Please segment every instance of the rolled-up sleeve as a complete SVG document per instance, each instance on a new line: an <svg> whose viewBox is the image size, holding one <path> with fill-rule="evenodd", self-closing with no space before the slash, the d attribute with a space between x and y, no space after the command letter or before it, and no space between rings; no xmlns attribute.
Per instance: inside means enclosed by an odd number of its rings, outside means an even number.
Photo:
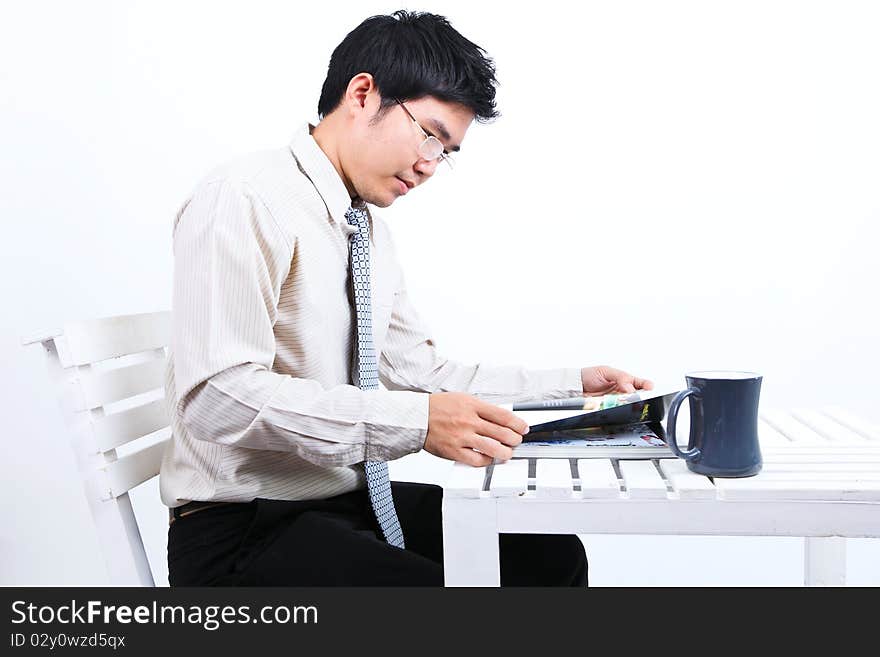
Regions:
<svg viewBox="0 0 880 657"><path fill-rule="evenodd" d="M290 273L290 264L296 249L296 236L283 231L267 208L246 184L224 179L202 183L178 214L174 235L173 350L178 417L194 438L223 445L254 449L293 452L318 466L346 466L365 460L392 460L422 448L427 428L428 395L411 391L363 391L352 385L325 386L315 380L275 372L276 338L274 330L281 288Z"/></svg>

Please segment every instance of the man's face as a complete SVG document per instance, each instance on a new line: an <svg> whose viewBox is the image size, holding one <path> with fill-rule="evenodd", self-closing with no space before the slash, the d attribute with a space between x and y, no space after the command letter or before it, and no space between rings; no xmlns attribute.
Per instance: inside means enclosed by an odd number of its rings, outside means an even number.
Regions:
<svg viewBox="0 0 880 657"><path fill-rule="evenodd" d="M355 116L346 150L344 173L360 198L378 207L388 207L398 198L429 179L438 167L449 166L438 159L426 160L419 154L419 147L426 137L400 104L388 108L381 117L375 117L379 107L379 94L374 91L367 96L363 111ZM442 101L432 97L403 102L422 129L442 142L446 153L456 153L474 119L474 113L464 105Z"/></svg>

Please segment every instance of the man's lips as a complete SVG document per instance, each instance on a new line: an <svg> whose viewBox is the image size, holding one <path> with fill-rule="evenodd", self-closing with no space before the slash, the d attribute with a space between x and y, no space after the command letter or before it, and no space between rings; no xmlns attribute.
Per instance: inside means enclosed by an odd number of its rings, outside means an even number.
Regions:
<svg viewBox="0 0 880 657"><path fill-rule="evenodd" d="M402 194L405 194L416 185L414 183L395 176L397 180L400 184Z"/></svg>

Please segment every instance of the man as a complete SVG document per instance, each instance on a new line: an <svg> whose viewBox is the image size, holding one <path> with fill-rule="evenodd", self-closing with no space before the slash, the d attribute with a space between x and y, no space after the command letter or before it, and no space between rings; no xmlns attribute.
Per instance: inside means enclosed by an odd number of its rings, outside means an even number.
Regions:
<svg viewBox="0 0 880 657"><path fill-rule="evenodd" d="M441 356L411 304L387 227L366 204L385 208L450 164L471 123L496 117L494 65L483 50L460 35L439 15L400 12L366 19L333 52L319 103L320 124L301 128L289 148L253 155L218 169L199 184L176 218L173 333L167 380L174 438L161 466L161 497L173 509L167 550L171 585L443 585L440 487L388 481L386 462L420 450L475 466L508 460L528 426L495 402L651 388L651 383L608 367L536 371L458 364ZM500 542L502 585L587 585L587 561L577 536L503 535Z"/></svg>

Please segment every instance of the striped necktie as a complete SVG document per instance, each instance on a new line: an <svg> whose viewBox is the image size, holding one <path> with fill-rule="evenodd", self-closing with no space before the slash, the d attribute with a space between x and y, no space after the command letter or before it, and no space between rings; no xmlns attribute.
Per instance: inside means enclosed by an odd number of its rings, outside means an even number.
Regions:
<svg viewBox="0 0 880 657"><path fill-rule="evenodd" d="M352 359L353 374L352 378L362 390L375 390L379 387L377 359L373 343L372 327L368 214L365 206L349 207L345 215L348 222L359 229L350 236L350 261L357 330L357 357ZM364 461L370 503L387 543L404 549L404 539L394 504L386 462Z"/></svg>

